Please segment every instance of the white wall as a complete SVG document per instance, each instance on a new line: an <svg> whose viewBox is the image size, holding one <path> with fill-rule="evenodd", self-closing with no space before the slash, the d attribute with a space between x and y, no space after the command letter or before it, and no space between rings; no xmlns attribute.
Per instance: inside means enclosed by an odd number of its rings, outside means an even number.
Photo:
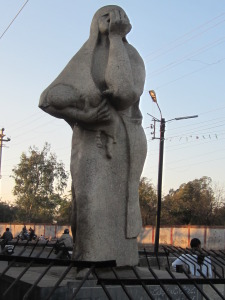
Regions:
<svg viewBox="0 0 225 300"><path fill-rule="evenodd" d="M190 247L190 243L191 239L195 237L200 239L203 248L218 250L216 249L225 250L225 227L213 226L209 227L205 226L164 226L160 228L160 236L159 243L183 247ZM35 232L38 236L43 235L49 238L56 238L60 237L66 227L69 229L71 234L71 227L66 225L64 226L44 224L25 224L28 230L31 227L35 229ZM142 229L138 237L138 242L142 244L154 244L155 232L155 226L146 226L142 228ZM9 227L14 237L16 237L21 231L24 225L22 224L12 224L0 223L0 234L2 235L7 227Z"/></svg>

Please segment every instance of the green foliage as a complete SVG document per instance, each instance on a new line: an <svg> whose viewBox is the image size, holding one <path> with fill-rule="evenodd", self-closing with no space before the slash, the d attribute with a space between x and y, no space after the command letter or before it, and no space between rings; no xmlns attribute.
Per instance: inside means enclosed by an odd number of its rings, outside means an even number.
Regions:
<svg viewBox="0 0 225 300"><path fill-rule="evenodd" d="M221 205L220 207L216 207L214 213L215 217L214 220L213 225L216 225L225 226L225 204Z"/></svg>
<svg viewBox="0 0 225 300"><path fill-rule="evenodd" d="M6 223L10 223L14 221L16 213L17 213L17 209L16 207L9 204L5 202L1 201L0 202L0 222Z"/></svg>
<svg viewBox="0 0 225 300"><path fill-rule="evenodd" d="M171 190L162 203L162 215L161 224L166 224L170 225L174 224L179 225L185 225L189 224L196 225L212 225L214 217L214 210L216 206L216 202L213 189L212 188L212 181L210 177L204 177L182 184L177 191Z"/></svg>
<svg viewBox="0 0 225 300"><path fill-rule="evenodd" d="M19 209L17 216L18 221L29 222L52 222L56 207L61 204L63 200L62 195L67 185L68 174L65 170L62 162L58 162L55 154L50 153L50 145L46 143L41 151L35 147L29 147L29 154L22 153L19 164L12 170L15 181L13 192L16 197L16 204Z"/></svg>
<svg viewBox="0 0 225 300"><path fill-rule="evenodd" d="M152 224L151 225L155 224L157 201L157 195L155 189L155 188L151 182L146 178L142 177L139 184L139 200L142 218L142 220L143 226Z"/></svg>
<svg viewBox="0 0 225 300"><path fill-rule="evenodd" d="M64 197L64 198L61 202L58 209L57 208L57 213L55 217L55 219L59 225L64 225L71 224L72 210L72 201L71 197Z"/></svg>
<svg viewBox="0 0 225 300"><path fill-rule="evenodd" d="M211 177L204 176L204 177L180 185L179 189L175 190L171 189L168 194L162 199L161 220L161 225L189 225L218 225L225 226L225 195L223 190L213 185ZM139 197L142 217L143 225L155 225L157 205L157 194L154 187L147 178L141 178L139 186Z"/></svg>

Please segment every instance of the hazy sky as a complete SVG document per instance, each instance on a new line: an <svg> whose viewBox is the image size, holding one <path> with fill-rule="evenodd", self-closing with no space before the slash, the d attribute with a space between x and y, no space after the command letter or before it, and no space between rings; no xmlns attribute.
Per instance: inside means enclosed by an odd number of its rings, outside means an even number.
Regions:
<svg viewBox="0 0 225 300"><path fill-rule="evenodd" d="M12 139L3 147L2 162L2 176L0 187L0 196L5 202L14 199L11 192L13 187L12 168L18 164L22 152L34 145L41 149L46 141L51 144L51 149L64 164L69 172L72 131L65 121L54 118L40 110L38 106L40 94L55 78L88 38L91 20L96 10L105 5L114 4L121 6L126 12L132 24L132 30L126 38L139 52L144 60L146 68L146 78L145 89L141 99L141 109L143 116L143 123L148 141L148 153L143 174L157 186L159 140L152 140L150 125L152 120L148 113L160 119L156 104L151 101L148 90L155 89L163 117L167 120L182 116L199 115L196 119L167 122L166 127L164 157L163 190L166 194L170 188L178 188L180 184L205 176L211 177L215 183L225 187L224 169L225 165L225 14L225 1L221 0L169 0L138 0L109 1L91 0L32 0L28 2L4 35L2 35L26 1L18 0L0 0L0 99L1 103L0 114L0 128L4 127L6 136ZM157 125L156 132L158 137L159 129Z"/></svg>

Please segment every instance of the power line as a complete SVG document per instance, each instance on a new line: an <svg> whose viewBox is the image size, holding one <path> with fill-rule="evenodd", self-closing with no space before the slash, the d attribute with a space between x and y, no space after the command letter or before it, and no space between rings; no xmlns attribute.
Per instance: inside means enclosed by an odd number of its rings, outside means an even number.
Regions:
<svg viewBox="0 0 225 300"><path fill-rule="evenodd" d="M189 35L193 32L194 32L208 24L213 22L215 20L225 15L225 13L223 13L219 15L202 24L199 26L198 26L190 31L179 37L173 41L170 42L169 45L173 44L180 40L181 40L185 37ZM163 50L166 49L165 51L169 51L167 50L168 46L164 47L162 47L155 50L144 58L147 59L147 58L155 53L158 55L161 49ZM212 28L210 26L210 28L208 30ZM217 22L216 26L218 24ZM189 37L188 41L190 39ZM223 19L222 22L224 21ZM176 46L173 48L174 49ZM165 53L164 51L163 54ZM207 31L206 29L205 31Z"/></svg>
<svg viewBox="0 0 225 300"><path fill-rule="evenodd" d="M216 161L225 159L225 157L221 157L223 158L219 158L203 161L190 164L189 162L188 167L188 168L192 166L201 165L199 164L204 164ZM173 170L177 169L182 168L182 169L186 167L188 165L182 165L184 166L171 167L173 168L169 167L168 168L169 170Z"/></svg>
<svg viewBox="0 0 225 300"><path fill-rule="evenodd" d="M224 116L219 118L218 117L216 118L211 119L200 122L198 122L193 125L192 124L188 125L189 124L180 126L178 127L180 128L176 127L172 127L171 126L170 131L179 129L188 127L189 129L192 126L200 125L201 124L205 124L205 122L207 126L211 124L215 124L219 123L223 121L225 121L225 117ZM225 109L225 107L221 107L221 108L216 109L219 110ZM202 116L200 115L206 114L204 113L200 113L197 115ZM203 126L198 126L197 128L205 126L206 125L201 125ZM206 113L210 113L215 110L211 110L213 111L206 112ZM195 129L195 127L191 129L191 130ZM214 122L215 121L217 122Z"/></svg>
<svg viewBox="0 0 225 300"><path fill-rule="evenodd" d="M21 8L16 15L12 20L5 30L4 31L0 37L0 39L1 39L10 27L20 13L28 2L30 0L27 0Z"/></svg>
<svg viewBox="0 0 225 300"><path fill-rule="evenodd" d="M204 145L212 142L213 141L212 139L208 140L204 140L203 142L200 142L199 139L195 139L187 142L180 142L178 146L178 144L172 145L168 145L168 142L166 146L166 152L175 151L188 148L189 147L193 147L193 145L196 149L196 147ZM152 150L147 153L150 155L158 155L158 150ZM223 138L217 139L216 138L217 143L222 140L222 141L225 140L224 136ZM152 142L152 140L148 140L148 142ZM216 143L213 143L213 147L215 144ZM214 140L215 142L215 139Z"/></svg>
<svg viewBox="0 0 225 300"><path fill-rule="evenodd" d="M33 128L29 129L25 131L21 134L19 134L13 137L16 138L17 138L24 135L24 133L27 133L32 132L37 129L39 129L39 128L48 124L52 124L52 120L48 120L50 121L47 121L44 123Z"/></svg>
<svg viewBox="0 0 225 300"><path fill-rule="evenodd" d="M187 162L187 160L192 160L192 159L208 155L216 153L215 152L215 151L210 151L212 152L201 153L201 154L188 157L186 157L182 159L172 161L166 162L166 166L168 167L168 165L173 164L174 166L174 163L182 162L186 161L184 162ZM216 152L220 152L225 150L224 149L220 149L216 151Z"/></svg>
<svg viewBox="0 0 225 300"><path fill-rule="evenodd" d="M189 124L177 127L173 127L169 129L170 132L175 131L174 134L167 137L167 139L169 139L194 134L200 135L205 134L212 134L223 133L224 131L223 129L219 131L217 130L216 132L216 128L220 127L224 127L222 126L225 125L225 118L223 117L219 117L221 118L215 118L200 122L195 123L193 124ZM197 114L202 115L206 113L210 113L215 110L213 110ZM149 126L143 129L146 131L151 128L151 126ZM225 107L220 107L222 108L214 109L217 110L223 110ZM146 132L146 135L150 135L152 133ZM175 133L177 131L179 131L179 133ZM214 130L213 132L210 130Z"/></svg>
<svg viewBox="0 0 225 300"><path fill-rule="evenodd" d="M185 149L191 146L192 147L193 147L193 143L195 142L195 148L199 146L201 146L205 144L207 144L211 142L212 142L212 140L208 140L203 142L199 142L197 143L198 140L194 140L194 141L191 141L187 143L188 142L182 143L181 142L181 147L176 147L179 145L174 145L168 146L167 144L167 152L172 151L176 151L181 149ZM225 138L221 138L220 140L223 140L225 139ZM219 141L219 139L218 141L217 139L217 144ZM214 144L213 145L214 147Z"/></svg>
<svg viewBox="0 0 225 300"><path fill-rule="evenodd" d="M181 46L191 40L198 37L199 36L206 32L210 29L215 27L219 25L223 22L225 21L225 20L223 20L218 23L214 25L208 29L199 33L194 36L191 37L183 42L168 49L166 53L167 55L168 51L169 51L173 50L180 46ZM152 61L157 58L163 55L166 52L162 52L164 53L159 54L155 57L152 59L148 61L147 59L146 63L148 63L150 61Z"/></svg>
<svg viewBox="0 0 225 300"><path fill-rule="evenodd" d="M225 125L225 123L215 126L206 128L203 128L199 130L199 128L196 128L196 131L195 128L192 129L188 131L186 129L186 133L184 132L180 134L171 136L168 136L167 139L171 139L172 138L184 136L189 135L193 135L198 134L200 135L209 133L209 131L208 130L220 127ZM214 133L213 131L212 133Z"/></svg>
<svg viewBox="0 0 225 300"><path fill-rule="evenodd" d="M222 36L222 37L199 48L189 53L178 59L174 61L169 63L170 64L165 65L158 69L154 70L147 75L149 76L156 76L168 70L169 69L173 68L179 64L180 64L186 60L197 55L206 51L224 42L225 40L225 36Z"/></svg>
<svg viewBox="0 0 225 300"><path fill-rule="evenodd" d="M225 60L225 58L222 59L214 63L207 64L207 65L196 70L185 74L175 79L170 81L155 88L155 90L159 90L159 89L164 87L170 84L182 79L187 77L198 72L202 71L207 68L218 63L223 62L221 61Z"/></svg>
<svg viewBox="0 0 225 300"><path fill-rule="evenodd" d="M13 123L9 123L11 124L9 125L14 127L21 123L25 122L23 121L27 122L28 121L29 123L28 119L32 118L32 122L33 120L33 118L34 116L39 115L41 118L39 111L37 114L37 112L32 114L28 116L27 116L24 118L20 120ZM39 118L39 117L35 119L34 120L35 120ZM26 126L25 124L24 126Z"/></svg>

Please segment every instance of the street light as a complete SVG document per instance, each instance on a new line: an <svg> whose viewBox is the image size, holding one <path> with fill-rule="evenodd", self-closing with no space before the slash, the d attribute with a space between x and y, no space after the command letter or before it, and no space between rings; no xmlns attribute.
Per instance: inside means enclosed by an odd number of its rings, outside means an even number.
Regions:
<svg viewBox="0 0 225 300"><path fill-rule="evenodd" d="M157 104L157 101L156 94L154 90L150 90L149 93L154 103L155 101Z"/></svg>
<svg viewBox="0 0 225 300"><path fill-rule="evenodd" d="M152 99L157 105L160 112L161 117L160 124L160 136L159 153L159 157L158 176L158 181L157 194L158 198L157 207L156 229L155 234L155 239L154 252L158 255L159 241L160 225L161 213L161 209L162 189L162 182L163 164L163 160L164 142L165 124L165 120L162 116L161 110L157 102L156 94L154 90L150 90L149 93Z"/></svg>
<svg viewBox="0 0 225 300"><path fill-rule="evenodd" d="M161 110L158 104L156 94L154 90L150 90L149 93L154 103L155 102L156 103L159 110L161 116L161 120L156 119L158 118L153 117L154 122L154 126L155 128L155 123L156 121L160 122L160 132L159 159L158 174L158 178L157 197L158 195L157 210L156 228L155 235L155 241L154 250L155 254L158 254L159 242L160 227L161 211L162 190L162 183L163 165L163 161L164 143L165 123L168 122L175 120L180 120L199 117L198 116L198 115L174 118L167 121L165 121L165 120L162 116ZM155 136L152 138L155 139ZM155 129L154 127L154 131L155 133Z"/></svg>
<svg viewBox="0 0 225 300"><path fill-rule="evenodd" d="M162 115L161 110L158 104L156 94L154 90L150 90L149 93L154 103L155 102L156 103L160 112L161 118L162 120Z"/></svg>

